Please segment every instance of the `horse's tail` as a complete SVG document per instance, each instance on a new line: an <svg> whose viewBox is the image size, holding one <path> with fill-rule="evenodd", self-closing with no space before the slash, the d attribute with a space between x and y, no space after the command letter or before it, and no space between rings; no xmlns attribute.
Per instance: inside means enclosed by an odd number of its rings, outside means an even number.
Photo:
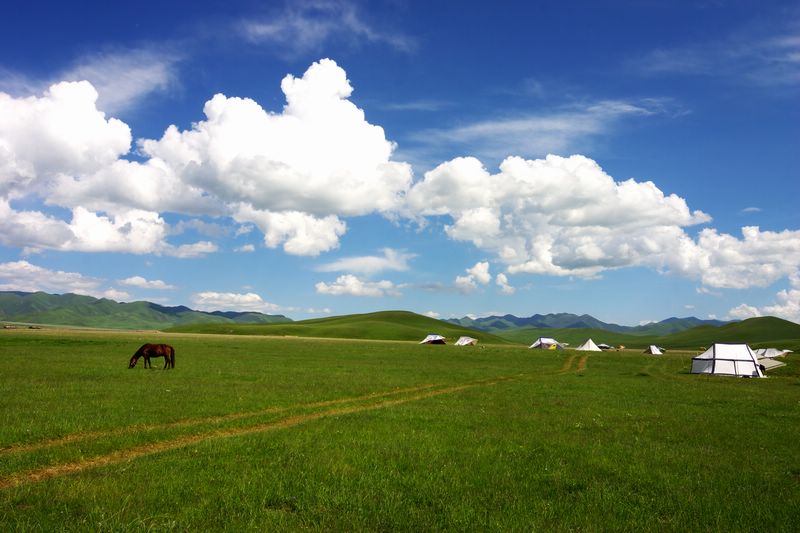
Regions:
<svg viewBox="0 0 800 533"><path fill-rule="evenodd" d="M169 345L170 357L170 364L171 368L175 368L175 351L173 347Z"/></svg>

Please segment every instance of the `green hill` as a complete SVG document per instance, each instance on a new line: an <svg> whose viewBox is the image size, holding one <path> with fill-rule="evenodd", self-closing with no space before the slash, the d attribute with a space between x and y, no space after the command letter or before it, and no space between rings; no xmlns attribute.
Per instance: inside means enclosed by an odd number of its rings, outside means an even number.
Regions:
<svg viewBox="0 0 800 533"><path fill-rule="evenodd" d="M40 292L33 293L17 292L0 292L0 320L12 322L121 329L160 329L176 325L194 323L261 323L286 322L291 320L283 316L249 312L240 313L216 312L211 313L193 310L184 306L168 307L144 301L121 303L106 299L99 299L88 296L72 294L57 295Z"/></svg>
<svg viewBox="0 0 800 533"><path fill-rule="evenodd" d="M253 324L229 325L212 324L180 326L167 329L171 332L212 333L250 335L290 336L357 339L420 341L430 332L446 336L448 343L453 343L459 336L466 335L478 339L481 343L506 344L513 342L489 333L467 329L459 326L406 311L383 311L372 313L348 315L278 324Z"/></svg>
<svg viewBox="0 0 800 533"><path fill-rule="evenodd" d="M800 325L774 317L759 317L720 326L701 326L668 335L650 335L646 336L615 333L597 329L563 328L559 329L523 328L497 334L514 342L530 344L540 337L552 337L561 342L567 342L573 347L591 337L597 343L604 343L616 346L621 344L631 348L643 348L650 344L654 344L670 349L685 349L698 350L715 342L722 343L745 343L754 348L771 346L800 351Z"/></svg>

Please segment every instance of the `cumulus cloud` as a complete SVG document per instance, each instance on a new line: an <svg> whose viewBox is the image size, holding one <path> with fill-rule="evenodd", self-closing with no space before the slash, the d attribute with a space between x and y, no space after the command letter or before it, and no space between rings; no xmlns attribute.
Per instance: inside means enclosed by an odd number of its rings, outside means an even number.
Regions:
<svg viewBox="0 0 800 533"><path fill-rule="evenodd" d="M440 314L440 313L433 311L428 311L422 314L426 315L425 316L436 319L439 319L441 315Z"/></svg>
<svg viewBox="0 0 800 533"><path fill-rule="evenodd" d="M478 262L472 267L466 269L467 276L457 276L454 283L456 290L463 293L469 293L474 291L478 288L478 284L486 285L491 281L491 275L489 272L489 262Z"/></svg>
<svg viewBox="0 0 800 533"><path fill-rule="evenodd" d="M168 284L161 280L148 280L141 276L134 276L127 278L118 281L121 285L131 286L140 288L162 290L170 290L176 288L172 285Z"/></svg>
<svg viewBox="0 0 800 533"><path fill-rule="evenodd" d="M330 283L320 282L315 285L316 291L321 294L339 296L343 295L356 296L378 297L389 296L399 296L400 294L398 287L390 281L385 280L373 282L363 280L353 275L347 274L338 277L334 282Z"/></svg>
<svg viewBox="0 0 800 533"><path fill-rule="evenodd" d="M208 311L265 312L266 313L280 311L281 307L275 304L264 301L257 293L226 293L207 291L193 294L191 298L194 307L199 310Z"/></svg>
<svg viewBox="0 0 800 533"><path fill-rule="evenodd" d="M100 288L104 280L85 276L79 273L56 270L51 270L32 264L27 261L18 261L14 262L0 263L0 280L6 280L0 284L0 290L12 290L28 292L34 292L41 291L55 293L72 293L102 297L106 289Z"/></svg>
<svg viewBox="0 0 800 533"><path fill-rule="evenodd" d="M471 242L482 249L494 252L508 267L508 273L530 273L592 277L604 270L637 264L662 264L653 258L661 259L679 243L688 238L680 227L708 221L709 216L699 211L691 212L683 199L662 193L652 182L615 181L591 159L577 155L566 158L551 155L544 159L529 161L514 156L502 162L499 174L490 174L476 158L459 158L442 164L425 175L408 193L408 207L422 215L448 215L453 222L444 229L451 238Z"/></svg>
<svg viewBox="0 0 800 533"><path fill-rule="evenodd" d="M776 300L773 304L760 307L761 308L743 303L732 309L728 313L730 317L740 319L750 318L762 316L774 316L800 324L800 271L789 276L790 288L779 291L776 296Z"/></svg>
<svg viewBox="0 0 800 533"><path fill-rule="evenodd" d="M369 276L384 271L407 271L409 268L408 261L416 257L416 254L400 251L390 248L383 248L383 256L362 256L341 258L335 261L318 266L315 270L322 272L346 272L362 274Z"/></svg>
<svg viewBox="0 0 800 533"><path fill-rule="evenodd" d="M250 253L255 251L255 246L251 244L246 244L236 248L235 247L235 251L245 253Z"/></svg>
<svg viewBox="0 0 800 533"><path fill-rule="evenodd" d="M314 255L337 248L347 227L342 217L395 212L401 207L412 177L409 164L390 161L395 145L386 139L383 129L365 121L364 113L349 100L352 88L343 69L327 58L311 65L300 79L288 74L280 84L287 102L281 113L268 112L253 100L216 95L204 105L206 120L195 122L189 131L169 126L161 138L137 141L141 162L123 159L131 147L131 132L127 125L97 109L98 92L88 81L55 83L42 97L15 98L0 92L0 206L7 214L2 242L32 249L45 248L86 251L126 251L134 253L167 253L180 257L192 257L217 249L207 241L181 246L169 245L167 238L189 228L208 233L220 227L186 222L171 230L160 214L168 212L192 216L230 217L248 227L259 227L267 247L282 247L287 254ZM73 213L71 222L38 211L16 212L12 200L33 196L47 204L62 207ZM51 230L42 235L30 226L40 221Z"/></svg>
<svg viewBox="0 0 800 533"><path fill-rule="evenodd" d="M500 289L500 291L504 294L510 295L515 293L516 289L509 284L507 276L503 273L498 273L495 279L496 284Z"/></svg>

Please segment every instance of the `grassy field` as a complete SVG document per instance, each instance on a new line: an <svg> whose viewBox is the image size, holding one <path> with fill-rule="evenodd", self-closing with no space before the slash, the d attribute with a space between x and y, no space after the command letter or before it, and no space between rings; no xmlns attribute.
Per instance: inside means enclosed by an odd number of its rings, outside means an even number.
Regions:
<svg viewBox="0 0 800 533"><path fill-rule="evenodd" d="M689 375L690 354L673 353L658 358L635 353L540 352L513 345L490 345L483 347L421 346L411 342L353 341L268 337L56 330L0 330L0 530L82 531L87 530L308 530L337 531L371 530L654 531L794 531L800 522L800 452L796 440L800 424L800 364L790 355L787 365L761 380ZM142 342L169 342L177 348L175 371L127 369L127 360Z"/></svg>

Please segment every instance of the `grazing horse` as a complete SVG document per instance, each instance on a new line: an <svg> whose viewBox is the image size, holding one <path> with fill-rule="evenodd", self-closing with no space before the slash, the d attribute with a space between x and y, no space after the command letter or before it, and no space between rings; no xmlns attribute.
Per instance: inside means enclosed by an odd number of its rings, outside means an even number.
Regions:
<svg viewBox="0 0 800 533"><path fill-rule="evenodd" d="M143 344L131 358L129 364L129 368L134 368L138 362L139 358L144 357L145 363L145 368L152 368L150 360L151 357L164 357L165 361L164 369L170 368L174 368L175 364L175 351L172 346L165 344Z"/></svg>

